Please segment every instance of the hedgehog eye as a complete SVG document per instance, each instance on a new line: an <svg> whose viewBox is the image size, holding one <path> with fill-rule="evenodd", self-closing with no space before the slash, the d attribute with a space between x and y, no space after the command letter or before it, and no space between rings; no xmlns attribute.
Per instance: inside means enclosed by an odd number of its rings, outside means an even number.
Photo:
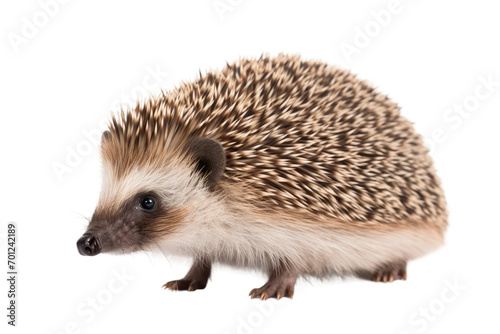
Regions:
<svg viewBox="0 0 500 334"><path fill-rule="evenodd" d="M141 207L146 210L151 210L153 209L155 205L155 201L153 197L149 196L145 196L141 201Z"/></svg>

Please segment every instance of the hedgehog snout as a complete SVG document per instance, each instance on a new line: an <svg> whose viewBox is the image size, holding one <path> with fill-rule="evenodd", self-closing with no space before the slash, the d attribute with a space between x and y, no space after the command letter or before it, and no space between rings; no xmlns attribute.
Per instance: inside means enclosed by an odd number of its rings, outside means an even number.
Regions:
<svg viewBox="0 0 500 334"><path fill-rule="evenodd" d="M80 254L84 256L94 256L100 253L101 252L101 248L99 240L97 237L90 233L84 233L77 242L77 247Z"/></svg>

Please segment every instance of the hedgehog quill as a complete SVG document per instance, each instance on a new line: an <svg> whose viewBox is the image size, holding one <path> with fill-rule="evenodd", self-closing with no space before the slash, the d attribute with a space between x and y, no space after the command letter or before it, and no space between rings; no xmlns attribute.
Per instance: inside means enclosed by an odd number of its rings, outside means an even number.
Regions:
<svg viewBox="0 0 500 334"><path fill-rule="evenodd" d="M302 276L325 277L332 275L356 275L384 283L406 278L406 263L441 246L448 221L445 198L431 159L421 137L401 114L398 105L349 72L320 62L302 60L297 56L280 55L276 57L263 56L258 59L243 59L218 71L209 73L137 105L134 109L113 117L101 143L104 178L99 201L86 232L76 243L81 255L95 255L102 252L125 253L150 249L154 244L169 253L193 257L193 265L184 278L166 283L163 288L191 291L206 288L213 262L263 270L269 274L268 283L250 291L251 298L293 297L296 280Z"/></svg>

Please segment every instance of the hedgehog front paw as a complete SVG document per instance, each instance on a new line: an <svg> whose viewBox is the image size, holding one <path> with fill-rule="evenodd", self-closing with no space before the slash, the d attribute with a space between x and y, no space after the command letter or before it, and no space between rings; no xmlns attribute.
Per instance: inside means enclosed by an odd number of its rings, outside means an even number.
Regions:
<svg viewBox="0 0 500 334"><path fill-rule="evenodd" d="M205 259L195 259L195 260L190 270L184 278L182 279L171 281L163 285L163 289L169 289L173 291L180 291L184 290L191 291L200 290L205 288L209 279L211 271L211 262Z"/></svg>
<svg viewBox="0 0 500 334"><path fill-rule="evenodd" d="M287 297L292 299L294 294L294 288L297 277L296 272L291 268L281 263L272 271L267 283L261 287L251 290L249 294L252 298L259 298L263 300L267 300L269 298L275 298L279 300L283 297Z"/></svg>
<svg viewBox="0 0 500 334"><path fill-rule="evenodd" d="M199 281L188 279L179 279L181 280L176 280L170 281L164 284L162 288L167 289L174 291L194 291L200 289L200 290L205 288L208 282L204 281Z"/></svg>
<svg viewBox="0 0 500 334"><path fill-rule="evenodd" d="M287 297L292 299L294 294L294 284L288 285L275 283L273 282L269 282L260 288L256 288L251 290L249 294L252 298L259 298L262 300L266 300L269 298L275 298L279 300L283 297Z"/></svg>

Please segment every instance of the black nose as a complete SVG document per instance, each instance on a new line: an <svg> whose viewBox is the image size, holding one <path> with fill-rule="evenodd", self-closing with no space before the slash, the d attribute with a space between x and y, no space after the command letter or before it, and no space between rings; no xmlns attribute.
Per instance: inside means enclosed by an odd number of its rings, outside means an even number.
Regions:
<svg viewBox="0 0 500 334"><path fill-rule="evenodd" d="M82 236L77 242L77 247L80 254L86 256L93 256L98 254L102 251L101 250L100 244L97 238L90 233L86 233L82 235Z"/></svg>

